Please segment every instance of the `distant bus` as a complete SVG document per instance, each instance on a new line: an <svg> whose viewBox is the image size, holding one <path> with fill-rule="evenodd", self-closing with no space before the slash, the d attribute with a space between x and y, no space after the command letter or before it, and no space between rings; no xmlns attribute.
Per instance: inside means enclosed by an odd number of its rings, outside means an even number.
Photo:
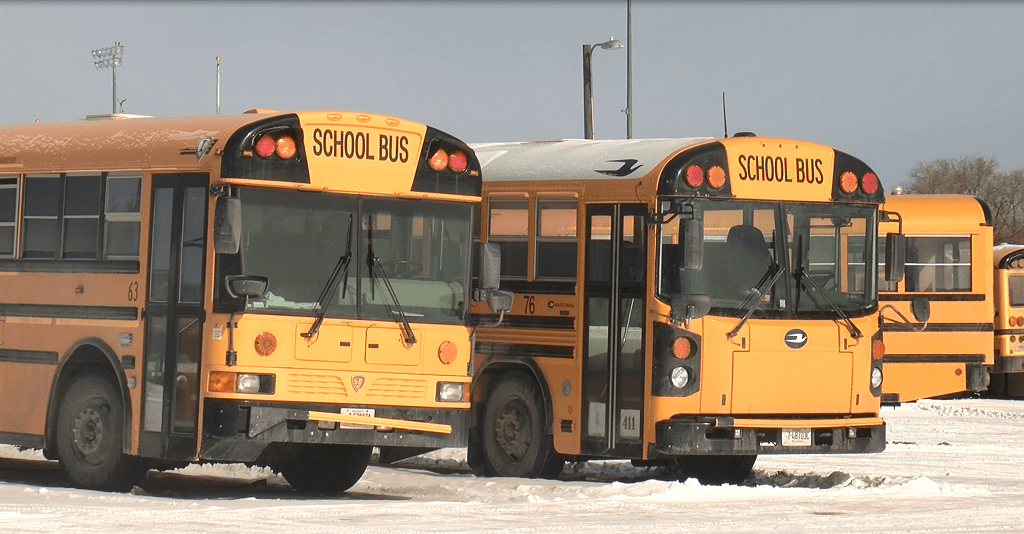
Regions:
<svg viewBox="0 0 1024 534"><path fill-rule="evenodd" d="M477 334L469 463L479 473L505 476L555 477L567 459L618 458L643 463L676 462L685 474L707 482L743 481L760 453L861 453L883 451L886 427L880 415L883 346L876 286L878 209L885 197L877 176L863 161L827 146L803 141L746 136L721 139L572 140L474 145L484 172L481 240L501 246L502 287L517 293L503 326Z"/></svg>
<svg viewBox="0 0 1024 534"><path fill-rule="evenodd" d="M994 360L989 388L989 395L1000 397L1024 398L1024 245L1015 245L1003 244L995 247L993 253L993 288L995 309L994 322L995 339Z"/></svg>
<svg viewBox="0 0 1024 534"><path fill-rule="evenodd" d="M240 462L273 467L300 491L345 491L361 477L374 447L416 449L465 446L469 423L471 254L480 201L480 165L472 149L458 139L426 125L382 115L342 111L282 113L258 110L240 115L185 118L122 118L0 127L0 405L0 442L43 450L78 486L127 489L150 468L169 468L193 462Z"/></svg>
<svg viewBox="0 0 1024 534"><path fill-rule="evenodd" d="M905 236L905 277L900 282L885 282L879 274L879 302L909 315L911 299L926 296L931 306L931 316L926 327L920 332L893 321L883 324L886 347L883 369L886 377L883 387L883 403L892 404L968 392L984 391L989 384L989 372L999 359L994 351L993 315L998 318L999 296L993 297L993 232L991 211L982 200L966 195L908 195L888 195L883 208L892 221L880 223L880 232L902 232Z"/></svg>

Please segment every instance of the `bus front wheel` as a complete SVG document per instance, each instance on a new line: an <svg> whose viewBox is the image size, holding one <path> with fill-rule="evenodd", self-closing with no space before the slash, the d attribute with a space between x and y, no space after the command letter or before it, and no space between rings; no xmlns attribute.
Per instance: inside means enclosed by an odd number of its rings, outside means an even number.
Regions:
<svg viewBox="0 0 1024 534"><path fill-rule="evenodd" d="M682 472L680 479L695 478L702 484L709 485L734 484L741 484L749 475L758 456L754 455L702 455L686 456L677 458L677 462Z"/></svg>
<svg viewBox="0 0 1024 534"><path fill-rule="evenodd" d="M498 384L491 393L485 406L482 433L482 447L488 472L498 476L554 479L561 471L565 461L554 449L551 436L544 431L545 414L542 397L537 383L521 373L513 373Z"/></svg>
<svg viewBox="0 0 1024 534"><path fill-rule="evenodd" d="M295 459L281 465L276 468L295 490L308 493L329 493L346 491L360 479L368 466L372 452L372 445L305 445Z"/></svg>
<svg viewBox="0 0 1024 534"><path fill-rule="evenodd" d="M56 441L56 451L61 468L72 482L82 487L120 491L127 491L145 476L145 471L140 460L124 455L122 447L124 432L124 407L117 389L110 379L97 373L86 373L74 378L60 404L57 418Z"/></svg>

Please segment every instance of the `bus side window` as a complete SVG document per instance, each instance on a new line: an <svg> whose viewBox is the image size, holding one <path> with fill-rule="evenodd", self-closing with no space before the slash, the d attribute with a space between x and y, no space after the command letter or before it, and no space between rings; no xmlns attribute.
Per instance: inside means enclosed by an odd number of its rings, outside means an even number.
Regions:
<svg viewBox="0 0 1024 534"><path fill-rule="evenodd" d="M524 199L513 200L489 200L488 205L488 241L498 244L501 249L501 272L503 278L525 278L527 274L528 201Z"/></svg>
<svg viewBox="0 0 1024 534"><path fill-rule="evenodd" d="M18 200L18 175L0 175L0 257L9 258L14 257L15 247L14 239L17 222L16 220Z"/></svg>
<svg viewBox="0 0 1024 534"><path fill-rule="evenodd" d="M576 275L577 241L577 201L537 199L537 234L535 242L535 278L540 279L552 278L565 279L574 279Z"/></svg>

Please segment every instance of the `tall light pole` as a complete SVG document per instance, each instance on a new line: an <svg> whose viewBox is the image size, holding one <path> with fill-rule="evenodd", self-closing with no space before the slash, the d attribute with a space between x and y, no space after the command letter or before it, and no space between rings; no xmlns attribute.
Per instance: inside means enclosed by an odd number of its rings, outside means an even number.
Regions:
<svg viewBox="0 0 1024 534"><path fill-rule="evenodd" d="M94 59L94 64L97 70L109 67L112 69L112 86L113 90L112 101L112 114L117 114L116 76L116 67L121 64L121 55L124 49L120 43L115 41L112 47L94 50L92 52Z"/></svg>
<svg viewBox="0 0 1024 534"><path fill-rule="evenodd" d="M220 105L220 60L221 60L220 56L216 56L216 66L217 64L216 73L216 114L221 114Z"/></svg>
<svg viewBox="0 0 1024 534"><path fill-rule="evenodd" d="M632 95L631 72L632 41L631 22L631 0L627 0L627 74L626 97L626 139L632 139Z"/></svg>
<svg viewBox="0 0 1024 534"><path fill-rule="evenodd" d="M596 47L603 49L620 49L623 47L620 41L611 38L607 41L602 43L592 45L586 44L583 45L583 81L584 129L585 139L594 139L593 111L593 95L591 79L591 56Z"/></svg>

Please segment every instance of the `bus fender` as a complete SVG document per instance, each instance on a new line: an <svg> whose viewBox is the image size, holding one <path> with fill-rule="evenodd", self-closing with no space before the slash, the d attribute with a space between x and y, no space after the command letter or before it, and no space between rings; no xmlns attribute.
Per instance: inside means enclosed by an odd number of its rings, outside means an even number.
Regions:
<svg viewBox="0 0 1024 534"><path fill-rule="evenodd" d="M87 337L76 342L66 351L57 366L50 388L45 430L44 456L49 459L55 458L53 447L56 436L56 423L61 397L77 368L87 368L76 364L87 363L95 370L107 370L115 380L123 401L125 418L122 450L126 454L130 453L131 437L132 406L129 397L129 390L123 371L118 371L124 368L112 348L104 340L94 337Z"/></svg>
<svg viewBox="0 0 1024 534"><path fill-rule="evenodd" d="M554 420L552 412L552 401L547 381L543 372L532 358L520 358L512 357L496 358L492 357L475 372L471 388L471 399L484 399L491 386L501 374L516 370L523 371L538 383L546 410L545 417L545 430L549 435L554 433ZM471 425L475 426L482 414L478 403L474 403L472 408Z"/></svg>

